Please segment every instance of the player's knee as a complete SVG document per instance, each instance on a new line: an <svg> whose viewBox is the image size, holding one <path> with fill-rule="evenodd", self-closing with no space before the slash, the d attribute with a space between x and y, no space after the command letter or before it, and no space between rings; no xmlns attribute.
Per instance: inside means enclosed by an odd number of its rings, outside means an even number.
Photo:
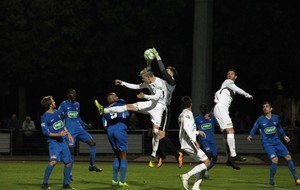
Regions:
<svg viewBox="0 0 300 190"><path fill-rule="evenodd" d="M87 141L87 144L90 146L96 146L96 142L92 140L88 140L90 141Z"/></svg>
<svg viewBox="0 0 300 190"><path fill-rule="evenodd" d="M292 158L290 154L289 154L285 156L285 159L288 160L292 160Z"/></svg>
<svg viewBox="0 0 300 190"><path fill-rule="evenodd" d="M72 166L72 162L68 162L70 163L65 163L66 168L67 167L71 167Z"/></svg>
<svg viewBox="0 0 300 190"><path fill-rule="evenodd" d="M52 166L54 166L58 163L57 162L56 160L52 160L48 163Z"/></svg>
<svg viewBox="0 0 300 190"><path fill-rule="evenodd" d="M210 160L208 159L204 160L203 162L206 166L207 168L210 164Z"/></svg>
<svg viewBox="0 0 300 190"><path fill-rule="evenodd" d="M153 135L157 136L159 133L159 129L155 128L153 130Z"/></svg>
<svg viewBox="0 0 300 190"><path fill-rule="evenodd" d="M278 157L275 157L270 160L274 163L278 163Z"/></svg>

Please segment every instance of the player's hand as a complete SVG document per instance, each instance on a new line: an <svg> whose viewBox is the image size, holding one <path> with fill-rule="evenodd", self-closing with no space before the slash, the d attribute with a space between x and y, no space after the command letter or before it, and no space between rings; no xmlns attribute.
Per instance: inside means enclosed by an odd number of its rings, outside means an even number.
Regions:
<svg viewBox="0 0 300 190"><path fill-rule="evenodd" d="M156 58L159 56L159 55L156 49L154 48L151 49Z"/></svg>
<svg viewBox="0 0 300 190"><path fill-rule="evenodd" d="M205 138L206 138L206 133L202 131L198 131L198 134Z"/></svg>
<svg viewBox="0 0 300 190"><path fill-rule="evenodd" d="M66 135L68 133L64 130L61 131L57 134L60 134L58 135L62 137Z"/></svg>
<svg viewBox="0 0 300 190"><path fill-rule="evenodd" d="M253 98L253 96L247 93L245 96L247 98L248 98L252 100Z"/></svg>
<svg viewBox="0 0 300 190"><path fill-rule="evenodd" d="M287 136L284 137L284 138L287 144L288 143L290 142L290 138Z"/></svg>
<svg viewBox="0 0 300 190"><path fill-rule="evenodd" d="M115 80L115 85L121 85L122 83L122 81L118 79Z"/></svg>
<svg viewBox="0 0 300 190"><path fill-rule="evenodd" d="M87 124L85 127L88 129L92 128L92 125L91 124Z"/></svg>
<svg viewBox="0 0 300 190"><path fill-rule="evenodd" d="M137 96L137 98L142 99L144 98L145 94L142 92L140 92Z"/></svg>
<svg viewBox="0 0 300 190"><path fill-rule="evenodd" d="M252 137L249 135L247 138L247 139L250 143L252 141Z"/></svg>

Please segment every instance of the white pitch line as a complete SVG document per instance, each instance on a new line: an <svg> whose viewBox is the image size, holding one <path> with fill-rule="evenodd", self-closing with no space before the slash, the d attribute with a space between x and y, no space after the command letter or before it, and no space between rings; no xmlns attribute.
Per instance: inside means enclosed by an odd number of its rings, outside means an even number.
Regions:
<svg viewBox="0 0 300 190"><path fill-rule="evenodd" d="M263 188L268 187L278 190L289 190L284 188L278 187L272 187L269 185L257 183L256 185L259 187L265 187ZM227 180L231 181L244 182L249 182L249 181L244 180L227 178Z"/></svg>

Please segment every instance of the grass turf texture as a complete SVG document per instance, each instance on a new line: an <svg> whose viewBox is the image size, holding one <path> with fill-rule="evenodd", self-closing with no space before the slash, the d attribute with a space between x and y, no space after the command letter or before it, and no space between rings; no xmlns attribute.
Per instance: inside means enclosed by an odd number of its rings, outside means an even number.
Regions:
<svg viewBox="0 0 300 190"><path fill-rule="evenodd" d="M295 185L293 179L287 166L279 166L275 177L275 181L278 187L273 188L268 185L269 173L269 166L241 165L241 171L234 170L230 167L218 163L210 172L210 179L202 181L200 188L203 190L215 190L219 189L226 190L232 190L237 189L246 190L269 189L288 190L299 189L300 187ZM194 166L186 163L179 169L175 163L166 163L160 168L149 168L147 163L139 163L129 162L126 182L131 186L122 188L124 189L139 190L149 190L153 189L160 190L175 190L183 189L179 175L186 172ZM36 162L28 161L24 162L18 161L11 162L2 161L0 164L0 190L29 190L40 189L43 179L44 172L47 162ZM121 187L111 187L112 173L112 163L97 163L97 166L102 168L103 172L88 172L88 163L84 162L78 162L74 164L73 175L74 182L71 183L71 186L78 190L92 190L121 189ZM62 189L63 173L63 164L59 163L54 169L50 177L49 184L52 190ZM194 180L193 176L189 181L189 187L191 188ZM300 171L299 166L296 170Z"/></svg>

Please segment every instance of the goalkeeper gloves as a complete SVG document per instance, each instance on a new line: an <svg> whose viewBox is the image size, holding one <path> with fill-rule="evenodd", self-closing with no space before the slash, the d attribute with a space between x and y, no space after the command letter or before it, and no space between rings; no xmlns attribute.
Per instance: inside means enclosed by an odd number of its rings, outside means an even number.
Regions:
<svg viewBox="0 0 300 190"><path fill-rule="evenodd" d="M95 102L95 106L97 107L99 114L99 115L103 115L104 111L103 106L100 104L99 103L96 99Z"/></svg>
<svg viewBox="0 0 300 190"><path fill-rule="evenodd" d="M160 56L159 55L156 49L154 48L152 48L152 51L156 58Z"/></svg>

